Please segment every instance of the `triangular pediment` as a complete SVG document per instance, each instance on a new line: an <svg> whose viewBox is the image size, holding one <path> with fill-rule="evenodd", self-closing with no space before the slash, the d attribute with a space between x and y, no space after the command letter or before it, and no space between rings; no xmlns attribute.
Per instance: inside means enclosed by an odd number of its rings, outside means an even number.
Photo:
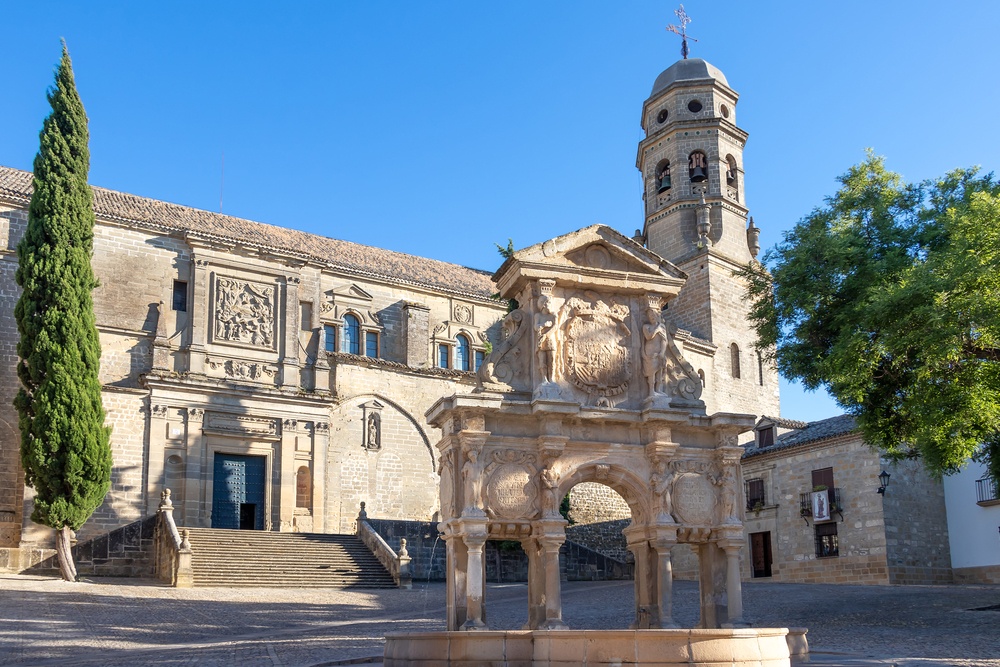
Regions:
<svg viewBox="0 0 1000 667"><path fill-rule="evenodd" d="M374 297L356 284L351 283L343 285L327 291L327 294L334 300L341 298L345 298L349 300L372 301Z"/></svg>
<svg viewBox="0 0 1000 667"><path fill-rule="evenodd" d="M501 266L494 277L506 298L510 289L516 292L523 279L529 280L546 277L559 281L571 282L581 287L605 288L670 293L676 293L687 277L679 268L633 240L604 225L593 225L517 251Z"/></svg>

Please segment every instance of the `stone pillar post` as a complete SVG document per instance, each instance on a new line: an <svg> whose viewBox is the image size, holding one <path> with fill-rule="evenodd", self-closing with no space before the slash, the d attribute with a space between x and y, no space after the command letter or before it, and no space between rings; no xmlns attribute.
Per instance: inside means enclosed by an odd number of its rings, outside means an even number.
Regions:
<svg viewBox="0 0 1000 667"><path fill-rule="evenodd" d="M191 327L190 350L188 362L189 370L193 373L204 374L207 341L212 321L211 305L209 299L211 273L209 260L195 256L191 307L189 307Z"/></svg>
<svg viewBox="0 0 1000 667"><path fill-rule="evenodd" d="M630 627L634 629L646 629L658 627L657 607L654 602L655 592L655 580L652 570L652 564L655 560L645 533L645 527L631 526L623 531L626 537L628 549L633 556L634 566L634 597L636 612L635 620Z"/></svg>
<svg viewBox="0 0 1000 667"><path fill-rule="evenodd" d="M293 519L296 502L296 467L295 463L296 435L298 428L298 420L286 419L282 421L279 449L274 465L278 466L279 489L277 502L278 506L278 522L277 529L282 532L291 532L293 528Z"/></svg>
<svg viewBox="0 0 1000 667"><path fill-rule="evenodd" d="M671 628L678 627L672 617L672 567L671 554L672 548L676 543L676 536L671 539L660 536L653 543L656 578L656 614L659 628Z"/></svg>
<svg viewBox="0 0 1000 667"><path fill-rule="evenodd" d="M484 606L483 592L484 588L484 579L483 548L486 541L485 522L482 532L478 531L463 534L462 538L468 552L466 574L466 620L461 629L466 630L484 630L488 628L483 620Z"/></svg>
<svg viewBox="0 0 1000 667"><path fill-rule="evenodd" d="M283 332L279 331L282 342L281 358L280 362L281 370L281 383L283 387L295 389L300 387L301 381L300 364L298 354L300 324L299 290L300 278L296 276L286 276L285 283L283 310L283 317L277 320L283 328Z"/></svg>
<svg viewBox="0 0 1000 667"><path fill-rule="evenodd" d="M727 589L728 611L728 625L733 627L745 625L743 618L743 611L740 564L739 560L741 545L729 543L724 545L727 562Z"/></svg>
<svg viewBox="0 0 1000 667"><path fill-rule="evenodd" d="M429 307L422 304L406 302L403 307L405 317L404 332L406 365L412 368L420 368L427 367L429 358L428 347L430 339L429 320Z"/></svg>
<svg viewBox="0 0 1000 667"><path fill-rule="evenodd" d="M458 630L465 624L467 616L466 596L467 584L466 572L467 568L467 552L464 541L453 532L453 526L450 522L439 524L439 529L445 542L446 556L446 612L447 630L452 631Z"/></svg>
<svg viewBox="0 0 1000 667"><path fill-rule="evenodd" d="M533 538L528 538L521 541L521 545L527 556L528 564L528 620L523 629L528 630L539 629L543 624L545 617L545 582L544 561L538 540Z"/></svg>
<svg viewBox="0 0 1000 667"><path fill-rule="evenodd" d="M561 597L560 564L559 562L560 548L565 541L565 526L567 522L561 519L546 519L536 522L536 527L539 532L537 539L541 551L542 567L544 575L544 620L540 629L556 630L569 629L562 620Z"/></svg>

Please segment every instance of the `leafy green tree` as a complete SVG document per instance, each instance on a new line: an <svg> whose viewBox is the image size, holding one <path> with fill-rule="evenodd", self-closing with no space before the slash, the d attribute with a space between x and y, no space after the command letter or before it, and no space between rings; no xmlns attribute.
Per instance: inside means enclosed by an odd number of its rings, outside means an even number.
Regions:
<svg viewBox="0 0 1000 667"><path fill-rule="evenodd" d="M110 486L111 455L99 380L100 344L93 310L92 291L97 285L91 266L94 219L92 196L88 183L89 158L87 117L75 86L69 53L63 43L62 56L48 100L52 108L40 134L40 148L34 162L33 190L26 231L17 249L19 263L15 278L23 291L14 311L20 335L18 374L22 385L15 399L21 435L21 458L27 484L36 490L32 520L58 530L56 543L61 573L69 582L77 578L70 548L71 531L78 529L101 504Z"/></svg>
<svg viewBox="0 0 1000 667"><path fill-rule="evenodd" d="M973 456L986 462L992 478L1000 479L1000 188L992 175L981 175L974 169L954 171L937 180L910 185L884 167L884 159L871 153L840 178L841 190L799 222L763 260L744 271L760 351L772 350L782 375L800 380L809 390L825 386L841 406L854 415L867 442L892 457L921 456L929 470L937 474L955 471Z"/></svg>

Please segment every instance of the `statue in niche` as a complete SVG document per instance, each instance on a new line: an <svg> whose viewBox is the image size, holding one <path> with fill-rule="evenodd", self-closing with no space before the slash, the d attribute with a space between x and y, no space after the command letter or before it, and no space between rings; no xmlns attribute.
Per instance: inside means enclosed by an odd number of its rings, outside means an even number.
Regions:
<svg viewBox="0 0 1000 667"><path fill-rule="evenodd" d="M646 379L650 397L662 392L668 347L667 333L661 316L658 310L651 305L646 309L647 323L643 325L643 343L642 356L643 372Z"/></svg>
<svg viewBox="0 0 1000 667"><path fill-rule="evenodd" d="M722 523L739 523L739 518L735 516L736 501L739 495L735 470L735 465L725 465L721 475L714 476L710 477L713 484L719 488L718 503L720 509L721 519Z"/></svg>
<svg viewBox="0 0 1000 667"><path fill-rule="evenodd" d="M557 494L560 477L560 473L555 468L551 461L540 473L543 489L543 514L546 516L558 516L559 501Z"/></svg>
<svg viewBox="0 0 1000 667"><path fill-rule="evenodd" d="M557 343L556 316L551 303L551 298L545 294L540 294L537 299L537 311L534 318L534 322L536 334L536 361L543 383L549 383L554 382L555 371L554 366Z"/></svg>
<svg viewBox="0 0 1000 667"><path fill-rule="evenodd" d="M675 477L675 473L664 460L658 460L655 465L654 472L651 477L650 482L654 494L660 501L662 513L673 522L672 514L673 510L672 505L672 488Z"/></svg>
<svg viewBox="0 0 1000 667"><path fill-rule="evenodd" d="M466 509L473 509L483 512L482 487L482 466L479 460L479 452L474 448L470 448L467 453L467 460L462 469L463 482L463 486L466 496L465 501Z"/></svg>
<svg viewBox="0 0 1000 667"><path fill-rule="evenodd" d="M373 412L368 416L365 437L365 448L371 450L377 450L381 448L380 431L380 416L377 412Z"/></svg>

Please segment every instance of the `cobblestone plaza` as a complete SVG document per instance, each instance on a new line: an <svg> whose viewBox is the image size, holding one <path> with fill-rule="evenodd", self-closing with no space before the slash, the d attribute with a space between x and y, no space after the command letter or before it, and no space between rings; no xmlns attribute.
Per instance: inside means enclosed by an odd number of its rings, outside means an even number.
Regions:
<svg viewBox="0 0 1000 667"><path fill-rule="evenodd" d="M445 590L442 583L416 584L413 590L348 591L328 589L174 589L136 580L98 579L76 585L48 578L0 575L0 665L129 667L141 665L260 666L315 667L356 662L378 662L386 633L444 629ZM863 586L750 583L744 589L746 615L758 626L808 626L812 665L1000 665L1000 610L974 610L1000 605L1000 586ZM565 621L574 629L626 628L634 612L631 582L569 582L563 589ZM490 627L517 630L527 618L527 590L524 584L490 585ZM675 616L684 626L693 624L698 614L695 583L682 581L675 584Z"/></svg>

